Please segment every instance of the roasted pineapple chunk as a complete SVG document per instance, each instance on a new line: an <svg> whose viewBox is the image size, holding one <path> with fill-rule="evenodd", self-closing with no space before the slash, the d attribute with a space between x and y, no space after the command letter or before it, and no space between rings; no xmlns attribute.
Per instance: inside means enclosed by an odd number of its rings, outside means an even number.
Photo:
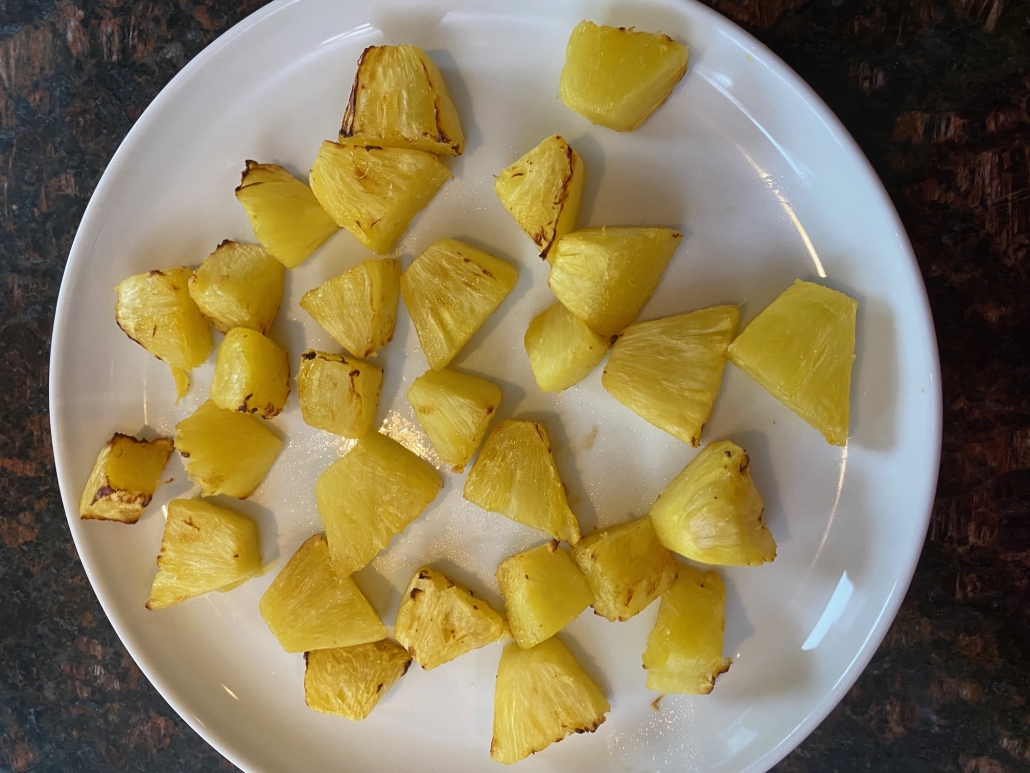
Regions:
<svg viewBox="0 0 1030 773"><path fill-rule="evenodd" d="M284 409L290 392L290 370L288 353L259 332L246 328L233 328L225 336L218 350L210 393L212 401L220 408L247 413L255 413L266 419L276 416Z"/></svg>
<svg viewBox="0 0 1030 773"><path fill-rule="evenodd" d="M486 510L504 515L515 521L539 530L558 540L574 545L581 539L578 523L568 505L564 487L558 476L546 430L537 422L509 420L501 423L492 431L467 477L463 497Z"/></svg>
<svg viewBox="0 0 1030 773"><path fill-rule="evenodd" d="M207 400L189 417L176 424L175 446L184 459L187 474L191 480L200 485L204 497L222 494L242 499L247 498L262 481L281 450L282 441L255 416L219 408L212 400Z"/></svg>
<svg viewBox="0 0 1030 773"><path fill-rule="evenodd" d="M606 390L621 403L652 424L694 447L699 446L702 432L711 415L716 398L720 390L727 348L733 337L739 316L737 306L717 306L698 311L634 324L627 328L615 344L602 376L602 383Z"/></svg>
<svg viewBox="0 0 1030 773"><path fill-rule="evenodd" d="M560 79L560 96L567 106L595 123L621 132L634 130L665 102L687 70L688 48L665 35L600 25L585 20L574 28L568 43L565 62Z"/></svg>
<svg viewBox="0 0 1030 773"><path fill-rule="evenodd" d="M158 560L158 568L146 609L160 609L215 590L231 590L262 571L262 562L256 525L249 517L199 499L177 499L170 502Z"/></svg>
<svg viewBox="0 0 1030 773"><path fill-rule="evenodd" d="M222 242L190 276L188 285L189 293L202 313L216 330L224 334L237 327L248 328L265 334L274 321L282 299L285 268L267 249L258 245L244 244L226 240Z"/></svg>
<svg viewBox="0 0 1030 773"><path fill-rule="evenodd" d="M588 325L569 311L560 303L556 303L532 320L524 336L524 344L537 385L543 392L559 392L572 386L587 376L603 359L608 348L607 341L590 329Z"/></svg>
<svg viewBox="0 0 1030 773"><path fill-rule="evenodd" d="M648 638L642 664L647 671L646 688L668 694L707 694L712 691L716 678L730 668L732 660L722 657L725 621L726 588L716 571L701 572L689 566L680 566L678 578L669 590L663 595L656 623Z"/></svg>
<svg viewBox="0 0 1030 773"><path fill-rule="evenodd" d="M371 430L375 420L383 377L382 368L346 356L308 350L302 354L299 372L297 376L298 398L304 421L310 426L349 438L360 438Z"/></svg>
<svg viewBox="0 0 1030 773"><path fill-rule="evenodd" d="M116 432L100 451L80 499L80 518L108 520L135 524L151 501L161 474L173 450L172 439L160 437L150 441L141 440Z"/></svg>
<svg viewBox="0 0 1030 773"><path fill-rule="evenodd" d="M776 542L765 524L763 501L752 480L749 469L749 457L740 447L729 441L720 441L707 445L662 492L652 507L650 515L660 542L668 548L692 560L711 565L758 565L774 560L776 553Z"/></svg>
<svg viewBox="0 0 1030 773"><path fill-rule="evenodd" d="M310 708L324 713L340 715L355 722L366 718L392 686L406 673L411 662L411 656L395 642L384 640L340 648L318 650L305 653L305 672L304 679L305 701Z"/></svg>
<svg viewBox="0 0 1030 773"><path fill-rule="evenodd" d="M607 338L618 334L635 319L640 309L653 294L668 263L682 239L682 234L667 228L618 228L600 227L576 231L562 238L553 249L548 284L563 305L584 321L598 334Z"/></svg>
<svg viewBox="0 0 1030 773"><path fill-rule="evenodd" d="M516 285L518 273L515 267L484 252L452 239L442 239L429 246L400 277L401 292L429 364L435 371L443 368L452 360Z"/></svg>
<svg viewBox="0 0 1030 773"><path fill-rule="evenodd" d="M365 49L360 58L340 133L340 142L357 141L378 146L407 148L445 156L460 156L464 149L464 139L458 115L439 69L422 49L411 45L371 46Z"/></svg>
<svg viewBox="0 0 1030 773"><path fill-rule="evenodd" d="M610 706L604 695L558 638L554 636L530 649L523 649L514 643L506 646L502 654L497 675L494 702L493 734L490 753L492 759L505 764L512 764L561 740L572 733L594 732L605 720Z"/></svg>
<svg viewBox="0 0 1030 773"><path fill-rule="evenodd" d="M440 458L452 466L454 472L461 472L481 443L491 419L498 407L502 398L501 390L493 383L484 379L446 369L436 371L430 370L415 380L406 394L416 416Z"/></svg>
<svg viewBox="0 0 1030 773"><path fill-rule="evenodd" d="M852 364L854 360L857 302L844 294L816 284L798 280L755 318L729 347L729 359L775 397L821 433L830 444L841 446L846 445L849 429L849 408Z"/></svg>

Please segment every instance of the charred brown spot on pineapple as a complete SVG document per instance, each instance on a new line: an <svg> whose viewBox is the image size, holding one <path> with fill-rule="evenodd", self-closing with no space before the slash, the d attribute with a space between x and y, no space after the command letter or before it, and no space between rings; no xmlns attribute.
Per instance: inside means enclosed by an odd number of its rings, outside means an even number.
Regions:
<svg viewBox="0 0 1030 773"><path fill-rule="evenodd" d="M315 359L317 355L315 351L309 350L302 353L301 358L309 361Z"/></svg>
<svg viewBox="0 0 1030 773"><path fill-rule="evenodd" d="M416 600L420 594L424 593L423 589L416 587L411 590L409 596L412 600Z"/></svg>
<svg viewBox="0 0 1030 773"><path fill-rule="evenodd" d="M558 540L552 538L547 544L549 550L552 554L559 549L560 544Z"/></svg>

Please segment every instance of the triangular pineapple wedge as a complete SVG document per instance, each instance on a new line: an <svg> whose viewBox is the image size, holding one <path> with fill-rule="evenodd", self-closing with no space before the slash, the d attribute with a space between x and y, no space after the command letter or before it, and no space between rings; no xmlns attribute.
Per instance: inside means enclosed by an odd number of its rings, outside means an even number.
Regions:
<svg viewBox="0 0 1030 773"><path fill-rule="evenodd" d="M370 432L374 424L383 380L383 370L375 365L345 356L309 350L302 353L299 371L297 375L298 399L304 422L310 426L345 437L357 439Z"/></svg>
<svg viewBox="0 0 1030 773"><path fill-rule="evenodd" d="M314 650L305 653L305 670L304 679L305 701L310 708L324 713L340 715L353 721L360 721L368 716L380 700L407 671L411 661L410 655L393 641L384 640L340 648Z"/></svg>
<svg viewBox="0 0 1030 773"><path fill-rule="evenodd" d="M531 321L524 337L524 344L537 385L543 392L559 392L574 385L584 378L603 360L608 348L607 341L592 331L587 324L570 312L560 303L556 303Z"/></svg>
<svg viewBox="0 0 1030 773"><path fill-rule="evenodd" d="M174 446L170 438L159 437L151 441L141 440L117 432L101 449L80 500L80 518L110 520L125 523L136 523L151 500Z"/></svg>
<svg viewBox="0 0 1030 773"><path fill-rule="evenodd" d="M258 415L266 419L275 417L285 408L290 392L290 366L287 352L261 333L248 328L233 328L224 337L218 349L210 392L211 400L220 407L229 410Z"/></svg>
<svg viewBox="0 0 1030 773"><path fill-rule="evenodd" d="M266 333L275 318L282 299L285 270L283 264L276 260L268 250L258 245L238 243L226 240L221 243L190 276L188 284L189 293L204 316L218 332L227 333L231 328L242 327Z"/></svg>

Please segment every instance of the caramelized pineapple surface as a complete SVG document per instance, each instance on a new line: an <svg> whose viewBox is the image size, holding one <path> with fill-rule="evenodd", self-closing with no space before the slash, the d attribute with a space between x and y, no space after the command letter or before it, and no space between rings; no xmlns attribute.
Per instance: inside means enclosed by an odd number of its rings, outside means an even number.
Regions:
<svg viewBox="0 0 1030 773"><path fill-rule="evenodd" d="M385 640L339 648L317 650L305 653L305 672L304 679L305 701L310 708L320 712L342 716L353 721L360 721L368 716L380 700L407 671L411 661L410 655L396 643Z"/></svg>
<svg viewBox="0 0 1030 773"><path fill-rule="evenodd" d="M525 334L524 343L537 385L543 392L559 392L574 385L584 378L603 360L608 348L606 340L592 331L588 325L569 311L560 303L556 303L532 320Z"/></svg>
<svg viewBox="0 0 1030 773"><path fill-rule="evenodd" d="M290 391L290 366L287 352L256 330L245 328L233 328L225 336L218 350L210 393L212 401L221 408L260 416L267 419L277 415L285 408Z"/></svg>
<svg viewBox="0 0 1030 773"><path fill-rule="evenodd" d="M501 390L494 384L484 379L447 369L435 371L431 370L414 380L406 395L422 427L440 458L452 466L455 472L460 472L477 450L501 401Z"/></svg>
<svg viewBox="0 0 1030 773"><path fill-rule="evenodd" d="M81 518L107 520L125 523L136 523L151 500L174 446L170 438L159 437L151 441L141 440L116 432L101 449L80 499L79 511Z"/></svg>
<svg viewBox="0 0 1030 773"><path fill-rule="evenodd" d="M375 420L383 378L382 368L346 356L308 350L302 354L297 380L298 398L304 421L310 426L349 438L359 438L371 431Z"/></svg>
<svg viewBox="0 0 1030 773"><path fill-rule="evenodd" d="M275 319L282 299L285 268L267 249L258 245L244 244L227 240L222 242L189 277L188 292L203 315L219 333L228 333L230 329L240 327L266 333Z"/></svg>

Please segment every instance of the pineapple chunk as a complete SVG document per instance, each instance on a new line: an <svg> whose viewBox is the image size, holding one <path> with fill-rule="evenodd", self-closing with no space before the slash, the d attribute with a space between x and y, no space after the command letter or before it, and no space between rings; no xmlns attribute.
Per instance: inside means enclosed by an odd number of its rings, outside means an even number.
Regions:
<svg viewBox="0 0 1030 773"><path fill-rule="evenodd" d="M422 49L411 45L369 46L361 55L340 132L340 143L353 140L386 147L406 148L446 156L460 156L464 149L464 138L458 115L439 69Z"/></svg>
<svg viewBox="0 0 1030 773"><path fill-rule="evenodd" d="M669 261L682 240L682 233L666 228L618 228L600 227L576 231L564 237L556 244L551 256L552 265L547 282L560 302L574 314L582 319L598 334L607 338L620 334L636 317L641 307L651 298Z"/></svg>
<svg viewBox="0 0 1030 773"><path fill-rule="evenodd" d="M298 400L304 421L310 426L349 438L360 438L371 430L375 420L383 377L382 368L346 356L308 350L303 353L297 378Z"/></svg>
<svg viewBox="0 0 1030 773"><path fill-rule="evenodd" d="M844 294L816 284L798 280L755 318L729 347L729 359L796 414L822 433L829 443L840 446L846 445L849 429L849 409L852 365L854 360L857 302Z"/></svg>
<svg viewBox="0 0 1030 773"><path fill-rule="evenodd" d="M583 162L578 153L559 135L553 135L543 141L517 161L500 172L495 179L495 192L502 203L523 230L539 248L541 257L546 258L553 244L564 235L575 230L586 174Z"/></svg>
<svg viewBox="0 0 1030 773"><path fill-rule="evenodd" d="M316 501L325 529L334 568L343 577L362 568L433 501L442 486L441 478L430 465L392 439L376 432L370 432L360 439L350 451L321 474L316 483Z"/></svg>
<svg viewBox="0 0 1030 773"><path fill-rule="evenodd" d="M256 237L267 250L287 268L295 268L304 262L316 249L340 228L322 207L310 188L279 165L258 163L247 159L240 185L234 193L246 211Z"/></svg>
<svg viewBox="0 0 1030 773"><path fill-rule="evenodd" d="M282 299L285 268L267 249L257 245L243 244L227 240L222 242L189 277L188 292L204 316L219 333L228 333L230 329L240 327L266 333L276 317Z"/></svg>
<svg viewBox="0 0 1030 773"><path fill-rule="evenodd" d="M425 670L431 670L475 649L485 646L508 635L505 620L484 601L476 598L467 589L452 582L443 574L428 567L423 567L417 571L403 594L395 625L395 638Z"/></svg>
<svg viewBox="0 0 1030 773"><path fill-rule="evenodd" d="M568 43L565 62L560 79L560 95L566 106L597 124L622 132L634 130L665 102L686 71L689 49L665 35L609 26L600 26L588 21L583 21L574 28Z"/></svg>
<svg viewBox="0 0 1030 773"><path fill-rule="evenodd" d="M364 245L378 254L386 254L406 229L411 219L425 207L451 175L436 156L416 150L340 144L324 140L310 174L311 188L318 200L337 224L348 230Z"/></svg>
<svg viewBox="0 0 1030 773"><path fill-rule="evenodd" d="M548 543L507 558L498 567L496 574L513 636L520 647L529 648L551 637L582 613L594 600L588 583L567 553L555 539Z"/></svg>
<svg viewBox="0 0 1030 773"><path fill-rule="evenodd" d="M737 306L717 306L695 312L638 323L627 328L615 344L602 376L602 384L614 398L650 423L694 447L698 447L703 429L710 417L717 396L720 390L727 349L733 337L739 316Z"/></svg>
<svg viewBox="0 0 1030 773"><path fill-rule="evenodd" d="M587 324L570 312L560 303L556 303L531 321L524 338L524 342L536 383L543 392L559 392L572 386L587 376L603 359L607 351L607 341L592 331Z"/></svg>
<svg viewBox="0 0 1030 773"><path fill-rule="evenodd" d="M290 366L287 352L256 330L245 328L233 328L225 336L218 350L210 393L212 401L220 408L258 415L267 419L274 417L284 409L290 392Z"/></svg>
<svg viewBox="0 0 1030 773"><path fill-rule="evenodd" d="M753 482L749 470L749 457L740 447L729 441L720 441L707 445L662 492L652 507L650 515L660 542L668 548L692 560L711 565L757 565L774 560L776 553L776 542L765 524L763 501Z"/></svg>
<svg viewBox="0 0 1030 773"><path fill-rule="evenodd" d="M396 643L384 640L340 648L318 650L305 653L305 670L304 679L305 701L310 708L324 713L340 715L353 721L359 721L367 717L390 688L407 672L412 659L405 650Z"/></svg>
<svg viewBox="0 0 1030 773"><path fill-rule="evenodd" d="M438 370L446 366L485 322L515 286L519 274L515 267L486 253L453 239L442 239L429 246L400 277L401 292L413 322L421 345L432 368Z"/></svg>
<svg viewBox="0 0 1030 773"><path fill-rule="evenodd" d="M151 441L141 440L116 432L100 451L81 497L79 508L81 518L107 520L135 524L151 501L161 474L173 450L172 439L161 437Z"/></svg>
<svg viewBox="0 0 1030 773"><path fill-rule="evenodd" d="M460 473L479 447L492 417L499 406L502 397L501 390L493 383L484 379L446 369L436 371L430 370L415 380L406 394L416 416L441 459L452 466L454 472Z"/></svg>
<svg viewBox="0 0 1030 773"><path fill-rule="evenodd" d="M328 544L324 535L315 535L304 542L261 597L259 604L260 614L285 651L291 653L353 646L385 639L388 632L351 577L337 574L331 564Z"/></svg>
<svg viewBox="0 0 1030 773"><path fill-rule="evenodd" d="M509 420L501 423L492 431L467 477L463 492L464 498L486 510L504 515L515 521L544 532L552 538L574 545L581 539L578 522L569 508L564 487L558 475L546 430L537 422Z"/></svg>
<svg viewBox="0 0 1030 773"><path fill-rule="evenodd" d="M190 384L190 379L187 371L180 368L172 367L170 369L172 374L176 390L176 398L173 404L178 405L188 392Z"/></svg>
<svg viewBox="0 0 1030 773"><path fill-rule="evenodd" d="M219 408L213 401L207 400L192 415L176 424L175 446L185 460L186 471L190 479L200 485L204 496L225 495L245 499L254 491L264 478L281 450L282 441L257 418L250 415Z"/></svg>
<svg viewBox="0 0 1030 773"><path fill-rule="evenodd" d="M716 678L730 668L733 660L722 657L725 620L726 589L716 570L703 572L688 566L680 566L678 578L662 599L656 623L648 638L642 664L647 671L646 688L668 694L707 694L712 691Z"/></svg>
<svg viewBox="0 0 1030 773"><path fill-rule="evenodd" d="M300 300L300 306L338 343L359 359L367 358L392 340L394 333L399 293L400 263L395 258L369 259L306 293Z"/></svg>
<svg viewBox="0 0 1030 773"><path fill-rule="evenodd" d="M257 528L253 520L244 515L199 499L177 499L170 502L157 563L159 567L146 608L151 610L164 608L215 590L229 591L263 570Z"/></svg>
<svg viewBox="0 0 1030 773"><path fill-rule="evenodd" d="M494 701L493 734L489 756L497 762L512 764L561 740L572 733L594 732L605 720L610 706L604 695L558 638L551 638L530 649L523 649L516 644L508 644L503 651L498 669Z"/></svg>

